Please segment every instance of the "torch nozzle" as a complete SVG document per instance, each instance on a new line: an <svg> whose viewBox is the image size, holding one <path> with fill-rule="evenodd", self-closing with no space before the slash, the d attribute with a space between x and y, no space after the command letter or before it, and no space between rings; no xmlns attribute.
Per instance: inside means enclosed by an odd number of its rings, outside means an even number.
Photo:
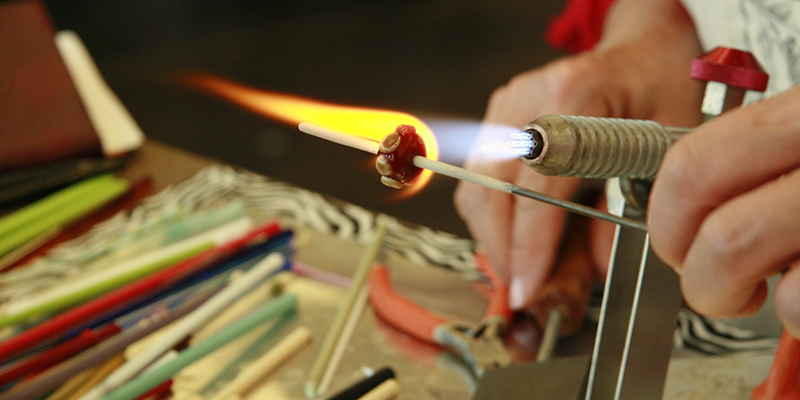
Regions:
<svg viewBox="0 0 800 400"><path fill-rule="evenodd" d="M544 175L598 178L622 177L649 180L654 178L664 155L674 140L689 130L684 128L666 128L653 121L643 120L556 115L546 115L537 119L524 127L533 144L529 153L521 157L522 162Z"/></svg>
<svg viewBox="0 0 800 400"><path fill-rule="evenodd" d="M528 130L526 131L522 131L510 134L509 136L512 140L507 141L505 145L510 149L511 153L516 154L524 158L534 158L540 154L543 144L542 139L540 134L534 130Z"/></svg>

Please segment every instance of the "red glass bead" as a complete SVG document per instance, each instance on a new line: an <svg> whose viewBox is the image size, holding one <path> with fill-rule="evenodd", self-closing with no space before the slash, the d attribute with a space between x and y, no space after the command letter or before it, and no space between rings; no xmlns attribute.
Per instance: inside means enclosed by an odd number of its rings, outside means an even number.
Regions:
<svg viewBox="0 0 800 400"><path fill-rule="evenodd" d="M418 179L422 172L422 168L416 167L413 163L413 158L418 155L424 157L428 154L422 138L417 133L415 127L411 125L400 125L380 142L376 168L382 176L381 180L385 185L396 188L410 185Z"/></svg>

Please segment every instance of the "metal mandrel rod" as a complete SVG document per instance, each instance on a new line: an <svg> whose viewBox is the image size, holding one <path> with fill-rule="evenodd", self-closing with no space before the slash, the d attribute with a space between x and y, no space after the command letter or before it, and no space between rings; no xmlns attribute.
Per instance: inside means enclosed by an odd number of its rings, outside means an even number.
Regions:
<svg viewBox="0 0 800 400"><path fill-rule="evenodd" d="M551 359L557 342L561 326L562 314L561 310L557 307L553 307L550 311L548 317L536 356L536 362L542 362Z"/></svg>
<svg viewBox="0 0 800 400"><path fill-rule="evenodd" d="M428 169L437 173L473 183L492 189L509 193L540 201L566 209L570 211L584 216L596 218L638 230L647 231L646 224L632 219L620 217L597 209L530 190L484 175L473 172L453 165L417 156L412 160L417 167Z"/></svg>

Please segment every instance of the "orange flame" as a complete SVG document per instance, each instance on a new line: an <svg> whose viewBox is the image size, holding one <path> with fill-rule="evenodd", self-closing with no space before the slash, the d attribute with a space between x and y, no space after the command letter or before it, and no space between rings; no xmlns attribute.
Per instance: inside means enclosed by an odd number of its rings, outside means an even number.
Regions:
<svg viewBox="0 0 800 400"><path fill-rule="evenodd" d="M438 160L438 144L430 128L414 116L396 111L338 105L286 94L277 93L253 88L215 76L199 73L192 73L184 76L184 81L188 84L224 98L256 113L295 125L306 122L329 129L378 142L385 136L394 131L398 125L406 124L414 126L426 145L428 158ZM419 180L402 192L404 198L420 191L432 177L432 171L424 170Z"/></svg>

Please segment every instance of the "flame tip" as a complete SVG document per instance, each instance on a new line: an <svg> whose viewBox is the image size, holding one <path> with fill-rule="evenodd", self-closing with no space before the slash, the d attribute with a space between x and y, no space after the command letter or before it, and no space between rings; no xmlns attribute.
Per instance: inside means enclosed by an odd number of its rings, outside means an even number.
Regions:
<svg viewBox="0 0 800 400"><path fill-rule="evenodd" d="M428 158L437 159L439 154L437 141L429 127L421 120L409 114L391 110L339 105L305 98L299 96L262 90L250 87L202 71L188 71L180 75L187 86L194 87L228 100L255 113L295 126L302 131L301 126L306 123L335 131L342 132L364 139L378 141L401 125L413 125L425 143L428 153ZM432 171L425 170L417 182L400 191L409 194L403 198L412 196L423 189L432 178Z"/></svg>

